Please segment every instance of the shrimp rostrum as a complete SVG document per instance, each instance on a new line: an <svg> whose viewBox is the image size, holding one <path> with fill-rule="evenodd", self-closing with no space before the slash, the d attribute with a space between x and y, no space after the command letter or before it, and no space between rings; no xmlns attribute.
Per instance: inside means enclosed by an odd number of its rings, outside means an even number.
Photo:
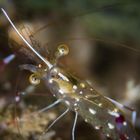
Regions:
<svg viewBox="0 0 140 140"><path fill-rule="evenodd" d="M47 86L55 97L58 100L51 105L41 110L42 111L46 110L55 105L59 103L63 103L67 108L67 110L61 115L51 124L49 128L59 119L63 116L69 111L71 111L75 112L75 118L72 131L72 139L74 140L75 138L74 133L77 120L78 116L80 116L88 123L92 125L95 129L99 129L105 136L106 137L112 140L136 140L135 136L135 132L132 125L131 124L127 119L124 114L122 110L124 106L111 99L104 96L98 92L87 82L76 77L57 64L56 60L54 64L51 63L38 53L29 43L19 32L7 14L4 9L1 9L4 14L12 26L28 47L46 64L46 69L40 68L42 70L37 69L33 71L32 69L33 67L28 64L22 67L24 70L24 68L29 70L33 73L30 78L30 82L34 84L35 83L39 84L39 80L43 79L45 82ZM57 60L61 57L68 54L69 50L68 46L64 44L58 46L56 53L56 58ZM135 116L135 113L132 115Z"/></svg>

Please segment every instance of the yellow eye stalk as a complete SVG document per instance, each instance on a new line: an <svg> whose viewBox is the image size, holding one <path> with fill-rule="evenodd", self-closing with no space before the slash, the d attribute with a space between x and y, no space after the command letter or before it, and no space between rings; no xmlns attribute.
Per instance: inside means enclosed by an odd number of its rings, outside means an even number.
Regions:
<svg viewBox="0 0 140 140"><path fill-rule="evenodd" d="M40 84L40 78L39 74L35 73L33 74L31 74L29 78L29 82L33 85L37 85Z"/></svg>
<svg viewBox="0 0 140 140"><path fill-rule="evenodd" d="M60 44L57 49L56 53L55 54L56 58L59 58L63 56L68 55L69 51L69 47L65 44Z"/></svg>

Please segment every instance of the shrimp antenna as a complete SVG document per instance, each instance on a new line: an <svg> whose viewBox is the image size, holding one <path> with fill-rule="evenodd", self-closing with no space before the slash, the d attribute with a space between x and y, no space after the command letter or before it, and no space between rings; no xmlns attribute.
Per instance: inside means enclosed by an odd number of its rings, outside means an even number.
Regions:
<svg viewBox="0 0 140 140"><path fill-rule="evenodd" d="M24 42L36 55L47 65L49 69L51 69L53 65L47 60L38 53L30 44L21 34L18 30L14 24L11 20L6 11L2 8L1 9L2 11L5 16L13 28L20 37Z"/></svg>

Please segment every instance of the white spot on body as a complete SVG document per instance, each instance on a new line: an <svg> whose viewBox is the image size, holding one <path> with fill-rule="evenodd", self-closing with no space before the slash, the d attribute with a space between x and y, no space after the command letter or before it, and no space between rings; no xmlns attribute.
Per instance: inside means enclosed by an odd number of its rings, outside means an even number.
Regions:
<svg viewBox="0 0 140 140"><path fill-rule="evenodd" d="M58 71L56 68L52 69L55 70L53 71L57 73Z"/></svg>
<svg viewBox="0 0 140 140"><path fill-rule="evenodd" d="M89 112L94 115L96 114L96 111L90 108L89 107Z"/></svg>
<svg viewBox="0 0 140 140"><path fill-rule="evenodd" d="M74 102L74 106L77 106L79 104L75 103Z"/></svg>
<svg viewBox="0 0 140 140"><path fill-rule="evenodd" d="M50 83L52 84L53 83L53 79L50 79L49 82Z"/></svg>
<svg viewBox="0 0 140 140"><path fill-rule="evenodd" d="M127 124L126 120L125 122L124 120L123 125L126 126Z"/></svg>
<svg viewBox="0 0 140 140"><path fill-rule="evenodd" d="M43 66L40 64L37 66L40 68Z"/></svg>
<svg viewBox="0 0 140 140"><path fill-rule="evenodd" d="M62 94L64 94L64 92L60 89L59 88L59 93Z"/></svg>
<svg viewBox="0 0 140 140"><path fill-rule="evenodd" d="M88 99L88 96L86 96L84 97Z"/></svg>
<svg viewBox="0 0 140 140"><path fill-rule="evenodd" d="M65 101L65 102L69 107L70 103L69 101Z"/></svg>
<svg viewBox="0 0 140 140"><path fill-rule="evenodd" d="M75 90L78 88L75 84L73 87L74 91Z"/></svg>
<svg viewBox="0 0 140 140"><path fill-rule="evenodd" d="M115 107L114 112L118 112L118 109L116 108Z"/></svg>
<svg viewBox="0 0 140 140"><path fill-rule="evenodd" d="M61 73L58 73L59 76L65 81L69 82L69 80L66 76Z"/></svg>
<svg viewBox="0 0 140 140"><path fill-rule="evenodd" d="M101 103L98 104L100 108L102 105L102 103Z"/></svg>
<svg viewBox="0 0 140 140"><path fill-rule="evenodd" d="M108 122L108 126L110 129L114 129L115 127L113 124L109 123Z"/></svg>
<svg viewBox="0 0 140 140"><path fill-rule="evenodd" d="M83 83L80 83L81 88L85 88L87 86Z"/></svg>
<svg viewBox="0 0 140 140"><path fill-rule="evenodd" d="M82 96L83 92L82 91L79 92Z"/></svg>
<svg viewBox="0 0 140 140"><path fill-rule="evenodd" d="M98 130L100 129L100 126L95 126L95 129Z"/></svg>
<svg viewBox="0 0 140 140"><path fill-rule="evenodd" d="M81 100L78 98L76 98L76 101L79 102Z"/></svg>
<svg viewBox="0 0 140 140"><path fill-rule="evenodd" d="M112 111L108 111L109 114L113 116L118 117L120 116L119 113Z"/></svg>
<svg viewBox="0 0 140 140"><path fill-rule="evenodd" d="M85 122L88 122L87 118L86 120L85 118Z"/></svg>
<svg viewBox="0 0 140 140"><path fill-rule="evenodd" d="M125 134L126 139L129 140L129 137L126 135Z"/></svg>
<svg viewBox="0 0 140 140"><path fill-rule="evenodd" d="M110 135L108 134L105 136L110 137Z"/></svg>
<svg viewBox="0 0 140 140"><path fill-rule="evenodd" d="M93 91L93 88L90 88L91 91Z"/></svg>
<svg viewBox="0 0 140 140"><path fill-rule="evenodd" d="M74 110L77 111L79 109L78 104L79 103L74 103Z"/></svg>

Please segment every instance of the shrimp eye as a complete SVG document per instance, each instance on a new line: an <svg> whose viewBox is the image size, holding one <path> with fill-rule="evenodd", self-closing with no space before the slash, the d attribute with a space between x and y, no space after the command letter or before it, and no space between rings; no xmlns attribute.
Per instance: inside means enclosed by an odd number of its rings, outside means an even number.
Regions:
<svg viewBox="0 0 140 140"><path fill-rule="evenodd" d="M57 49L56 54L55 54L57 58L67 55L68 55L69 51L69 47L65 44L60 44Z"/></svg>
<svg viewBox="0 0 140 140"><path fill-rule="evenodd" d="M40 84L40 80L39 75L34 73L35 74L31 74L29 78L29 82L33 85L37 85Z"/></svg>

